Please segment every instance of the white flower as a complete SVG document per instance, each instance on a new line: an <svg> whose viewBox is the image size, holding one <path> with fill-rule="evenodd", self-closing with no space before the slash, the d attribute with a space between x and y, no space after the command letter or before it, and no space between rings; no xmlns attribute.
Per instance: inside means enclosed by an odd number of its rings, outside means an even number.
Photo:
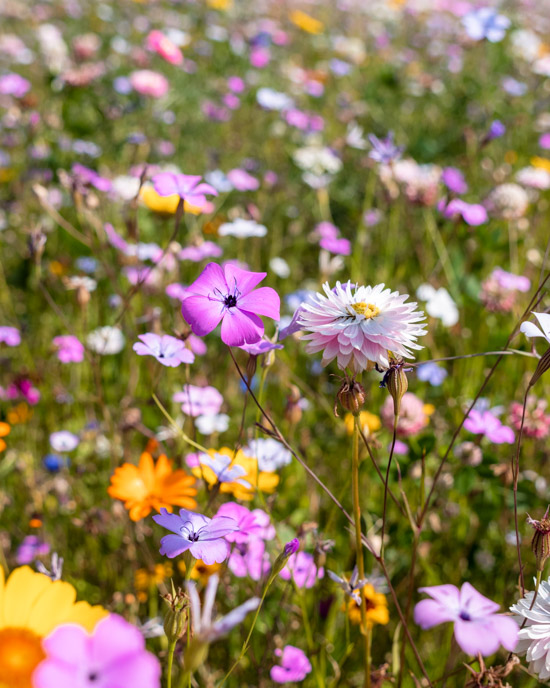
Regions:
<svg viewBox="0 0 550 688"><path fill-rule="evenodd" d="M404 303L408 297L384 288L384 284L357 287L353 289L350 282L344 285L338 282L332 291L327 281L323 286L326 296L317 293L309 303L302 304L299 322L300 328L310 332L302 338L309 341L306 350L310 353L323 352L322 364L327 365L336 357L341 370L349 366L355 374L367 368L369 361L388 368L390 352L396 358L414 358L410 349L421 349L415 339L426 332L421 324L425 317L423 313L415 310L417 303Z"/></svg>
<svg viewBox="0 0 550 688"><path fill-rule="evenodd" d="M94 279L87 276L71 276L66 278L64 282L65 286L68 290L76 290L83 289L89 292L95 291L97 287L97 283Z"/></svg>
<svg viewBox="0 0 550 688"><path fill-rule="evenodd" d="M426 312L432 317L440 319L443 325L447 327L455 326L459 319L459 314L458 309L454 301L446 289L442 287L436 290L434 287L428 284L421 284L416 291L417 298L426 302Z"/></svg>
<svg viewBox="0 0 550 688"><path fill-rule="evenodd" d="M112 180L112 190L122 201L129 201L135 198L138 194L140 187L140 178L128 175L119 175Z"/></svg>
<svg viewBox="0 0 550 688"><path fill-rule="evenodd" d="M550 172L542 168L526 167L518 171L516 175L517 181L525 186L543 190L550 189Z"/></svg>
<svg viewBox="0 0 550 688"><path fill-rule="evenodd" d="M267 233L267 228L253 220L248 220L239 218L229 223L224 223L218 228L218 236L231 236L239 238L264 237Z"/></svg>
<svg viewBox="0 0 550 688"><path fill-rule="evenodd" d="M204 177L206 182L212 186L218 191L223 193L232 191L234 189L234 185L232 183L222 170L217 169L210 172L205 173Z"/></svg>
<svg viewBox="0 0 550 688"><path fill-rule="evenodd" d="M290 267L284 259L280 257L274 257L270 259L269 265L272 271L280 278L285 279L289 277L291 273Z"/></svg>
<svg viewBox="0 0 550 688"><path fill-rule="evenodd" d="M245 468L239 465L231 466L232 460L230 456L215 453L213 457L204 453L199 455L200 464L209 467L215 474L219 483L236 483L247 489L252 489L252 485L241 477L247 473Z"/></svg>
<svg viewBox="0 0 550 688"><path fill-rule="evenodd" d="M259 471L273 472L282 467L291 463L292 455L281 443L272 438L259 438L249 442L248 446L244 449L245 454L256 458L258 462Z"/></svg>
<svg viewBox="0 0 550 688"><path fill-rule="evenodd" d="M550 679L550 581L541 581L536 599L532 609L530 608L533 601L534 591L527 592L524 598L520 600L509 609L520 617L517 619L520 626L526 619L526 626L519 631L519 642L515 650L517 654L526 654L526 659L530 662L529 671L537 675L542 680Z"/></svg>
<svg viewBox="0 0 550 688"><path fill-rule="evenodd" d="M199 595L194 581L188 581L187 588L190 600L191 618L194 635L206 642L212 642L224 636L233 628L242 623L248 613L258 608L260 604L260 599L256 597L251 598L214 623L212 619L212 614L219 578L215 573L210 578L207 585L201 612L201 604Z"/></svg>
<svg viewBox="0 0 550 688"><path fill-rule="evenodd" d="M312 145L297 149L293 154L293 160L298 167L315 175L320 176L326 173L331 174L335 174L341 170L342 166L342 162L329 148L314 144Z"/></svg>
<svg viewBox="0 0 550 688"><path fill-rule="evenodd" d="M99 354L104 355L117 354L124 348L125 342L125 337L121 330L115 327L105 326L92 331L87 338L87 346L93 351Z"/></svg>
<svg viewBox="0 0 550 688"><path fill-rule="evenodd" d="M59 431L51 434L49 440L50 440L50 444L55 451L64 452L69 452L74 450L79 445L80 441L78 436L68 431Z"/></svg>
<svg viewBox="0 0 550 688"><path fill-rule="evenodd" d="M542 330L533 323L526 321L521 324L520 331L530 338L537 337L544 337L550 345L550 314L546 313L539 313L533 312L533 314L537 319L542 329Z"/></svg>
<svg viewBox="0 0 550 688"><path fill-rule="evenodd" d="M195 419L195 425L201 434L206 435L210 435L214 433L220 433L224 432L228 429L230 417L226 414L209 414L207 415L203 415Z"/></svg>
<svg viewBox="0 0 550 688"><path fill-rule="evenodd" d="M268 110L274 110L278 111L291 109L294 105L294 101L291 97L284 93L276 91L270 88L265 87L259 89L256 94L256 99L260 106Z"/></svg>
<svg viewBox="0 0 550 688"><path fill-rule="evenodd" d="M352 122L348 124L346 136L346 144L351 147L360 150L364 150L368 147L368 143L364 137L364 131L356 122Z"/></svg>

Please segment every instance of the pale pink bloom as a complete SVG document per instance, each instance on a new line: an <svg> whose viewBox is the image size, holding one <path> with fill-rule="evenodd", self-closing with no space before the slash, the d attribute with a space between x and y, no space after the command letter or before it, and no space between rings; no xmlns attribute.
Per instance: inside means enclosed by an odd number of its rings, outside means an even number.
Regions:
<svg viewBox="0 0 550 688"><path fill-rule="evenodd" d="M77 362L81 362L84 357L84 347L77 337L70 335L64 335L53 338L52 342L57 351L57 355L59 360L64 363Z"/></svg>
<svg viewBox="0 0 550 688"><path fill-rule="evenodd" d="M188 384L183 386L183 391L173 394L172 400L182 404L182 410L185 414L193 417L197 417L203 415L214 415L219 412L223 403L223 398L219 391L212 386L200 387Z"/></svg>
<svg viewBox="0 0 550 688"><path fill-rule="evenodd" d="M228 559L228 567L234 575L240 578L249 577L253 580L258 581L269 571L270 567L269 557L265 550L265 544L263 540L257 538L253 538L246 544L235 544Z"/></svg>
<svg viewBox="0 0 550 688"><path fill-rule="evenodd" d="M156 98L162 98L168 91L170 86L168 80L160 73L149 70L138 70L131 73L130 78L130 82L132 86L139 94Z"/></svg>
<svg viewBox="0 0 550 688"><path fill-rule="evenodd" d="M275 655L281 658L281 665L276 665L271 668L270 673L271 679L277 683L285 683L301 681L312 671L312 666L309 660L303 651L298 648L291 645L286 645L282 650L278 648L275 649Z"/></svg>
<svg viewBox="0 0 550 688"><path fill-rule="evenodd" d="M397 427L397 435L401 437L409 437L416 434L428 424L429 418L425 411L425 404L421 399L411 392L406 392L402 397L399 417ZM381 417L384 424L388 429L393 430L394 420L394 403L391 396L387 396L380 412Z"/></svg>
<svg viewBox="0 0 550 688"><path fill-rule="evenodd" d="M539 399L533 395L528 395L523 426L523 431L527 436L539 439L549 436L550 431L550 415L545 413L548 403L545 399ZM520 431L523 411L523 405L518 402L513 402L510 407L509 416L509 422L516 430Z"/></svg>
<svg viewBox="0 0 550 688"><path fill-rule="evenodd" d="M239 168L231 169L227 174L227 177L237 190L242 191L256 190L260 187L260 182L246 171Z"/></svg>
<svg viewBox="0 0 550 688"><path fill-rule="evenodd" d="M148 35L146 39L146 45L148 49L154 51L169 63L177 65L182 64L183 60L183 54L177 45L176 45L160 31L156 30L152 30Z"/></svg>

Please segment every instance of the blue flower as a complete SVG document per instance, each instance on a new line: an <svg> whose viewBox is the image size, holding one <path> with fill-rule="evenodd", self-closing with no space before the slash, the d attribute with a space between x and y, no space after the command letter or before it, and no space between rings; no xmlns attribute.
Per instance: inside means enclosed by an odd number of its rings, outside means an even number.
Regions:
<svg viewBox="0 0 550 688"><path fill-rule="evenodd" d="M433 386L440 386L447 376L448 374L446 370L434 362L428 362L417 367L417 375L419 380L424 381L428 381Z"/></svg>
<svg viewBox="0 0 550 688"><path fill-rule="evenodd" d="M486 39L492 43L499 42L503 39L511 23L510 19L504 15L500 15L493 9L488 7L484 7L479 9L471 11L464 16L462 22L468 36L473 40L481 40Z"/></svg>

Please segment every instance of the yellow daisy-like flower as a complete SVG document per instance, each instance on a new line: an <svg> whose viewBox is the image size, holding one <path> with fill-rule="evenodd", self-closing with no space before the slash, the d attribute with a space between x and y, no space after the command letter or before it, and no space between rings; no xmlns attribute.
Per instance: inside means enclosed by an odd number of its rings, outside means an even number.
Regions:
<svg viewBox="0 0 550 688"><path fill-rule="evenodd" d="M178 195L162 196L157 193L152 184L145 184L141 187L139 197L145 206L154 212L164 215L173 215L176 211L180 200ZM201 208L188 203L184 200L184 211L196 215L201 214Z"/></svg>
<svg viewBox="0 0 550 688"><path fill-rule="evenodd" d="M377 624L386 625L389 621L389 614L386 597L383 593L378 593L372 584L368 583L359 591L366 600L367 612L367 624L372 625ZM348 603L344 606L347 610L350 621L354 624L361 624L361 607L351 598Z"/></svg>
<svg viewBox="0 0 550 688"><path fill-rule="evenodd" d="M531 159L531 163L534 167L545 170L545 171L550 172L550 159L538 156L536 156Z"/></svg>
<svg viewBox="0 0 550 688"><path fill-rule="evenodd" d="M35 572L27 565L14 570L6 581L3 570L0 566L0 688L32 688L31 677L36 667L45 657L40 641L59 625L66 623L74 623L82 626L88 631L92 631L98 621L109 613L100 606L92 606L85 602L76 602L76 589L67 582L51 580L48 576Z"/></svg>
<svg viewBox="0 0 550 688"><path fill-rule="evenodd" d="M362 428L363 434L367 437L373 432L378 431L381 427L381 421L378 416L367 411L361 411L359 417L360 427ZM349 413L344 417L344 423L347 431L350 436L353 432L354 426L354 418L353 414Z"/></svg>
<svg viewBox="0 0 550 688"><path fill-rule="evenodd" d="M312 34L320 34L324 29L324 24L320 21L300 10L293 10L290 15L290 21L296 26L306 32Z"/></svg>
<svg viewBox="0 0 550 688"><path fill-rule="evenodd" d="M256 458L247 456L240 449L235 456L232 449L224 447L217 451L209 450L208 454L214 459L217 453L232 458L230 467L241 466L246 472L238 479L247 483L252 487L246 487L238 482L221 482L219 488L222 493L233 494L235 498L246 501L252 500L256 489L271 494L276 488L279 482L279 476L275 473L262 471L258 471L258 462ZM192 469L193 475L204 479L208 485L212 486L218 483L218 477L212 468L205 465L201 465Z"/></svg>
<svg viewBox="0 0 550 688"><path fill-rule="evenodd" d="M164 580L172 576L173 570L171 563L168 563L162 564L156 564L153 570L150 570L143 568L137 570L134 575L134 585L136 590L140 592L147 591L152 587L162 584Z"/></svg>
<svg viewBox="0 0 550 688"><path fill-rule="evenodd" d="M209 565L205 564L202 560L196 560L190 574L190 578L194 580L199 580L203 586L207 583L209 578L214 574L219 572L222 567L222 564L216 563ZM186 570L186 563L181 559L178 563L178 568L181 574L185 576Z"/></svg>

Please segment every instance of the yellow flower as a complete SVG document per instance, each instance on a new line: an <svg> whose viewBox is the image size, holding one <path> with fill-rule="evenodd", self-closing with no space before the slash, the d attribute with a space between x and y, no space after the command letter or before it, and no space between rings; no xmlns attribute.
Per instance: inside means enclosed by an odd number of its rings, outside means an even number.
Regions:
<svg viewBox="0 0 550 688"><path fill-rule="evenodd" d="M550 159L545 158L538 156L534 156L536 157L531 158L531 163L534 167L545 170L550 173Z"/></svg>
<svg viewBox="0 0 550 688"><path fill-rule="evenodd" d="M139 569L135 572L134 579L134 585L136 590L140 592L147 591L152 587L157 586L163 583L165 579L171 577L173 573L173 569L170 563L164 564L157 564L152 571L144 568Z"/></svg>
<svg viewBox="0 0 550 688"><path fill-rule="evenodd" d="M246 472L239 479L248 482L252 487L248 488L236 482L224 482L220 483L220 492L233 494L235 498L247 501L251 501L257 488L262 492L273 493L279 482L279 476L275 473L262 471L258 472L258 462L256 458L246 456L242 450L239 450L233 460L234 452L232 449L225 447L217 451L211 449L208 453L213 459L216 454L221 454L232 458L231 466L240 466L244 468ZM215 472L208 466L201 465L192 469L193 475L204 479L211 487L219 482Z"/></svg>
<svg viewBox="0 0 550 688"><path fill-rule="evenodd" d="M176 194L168 196L160 196L151 184L146 184L141 187L139 196L145 206L154 212L166 215L172 215L176 212L179 202L179 196ZM184 200L184 211L196 215L201 214L201 208L188 203Z"/></svg>
<svg viewBox="0 0 550 688"><path fill-rule="evenodd" d="M27 566L16 568L5 582L3 570L0 566L0 688L32 688L31 677L37 665L45 656L40 641L60 624L73 623L81 625L88 631L92 631L99 620L109 613L100 606L91 607L87 602L75 602L76 590L67 582L53 581L47 576L33 571Z"/></svg>
<svg viewBox="0 0 550 688"><path fill-rule="evenodd" d="M290 21L299 28L311 34L320 34L324 29L324 24L320 21L300 10L293 10L290 15Z"/></svg>
<svg viewBox="0 0 550 688"><path fill-rule="evenodd" d="M207 0L208 6L214 9L223 10L227 10L233 8L233 0Z"/></svg>
<svg viewBox="0 0 550 688"><path fill-rule="evenodd" d="M367 411L361 411L359 417L360 425L365 436L368 437L371 433L381 429L381 421L378 416ZM353 432L354 426L354 418L353 414L349 413L344 417L344 423L347 431L350 436Z"/></svg>
<svg viewBox="0 0 550 688"><path fill-rule="evenodd" d="M377 592L372 584L368 583L359 591L366 600L367 612L367 624L372 625L377 624L386 625L389 621L389 614L385 594ZM361 607L351 598L346 606L350 621L354 624L361 624Z"/></svg>
<svg viewBox="0 0 550 688"><path fill-rule="evenodd" d="M107 490L108 494L112 497L124 501L131 520L138 521L145 517L154 509L158 511L163 507L171 512L173 505L192 510L196 508L197 504L193 497L198 493L194 487L195 479L182 470L172 471L173 462L164 455L160 455L155 465L151 453L145 452L141 456L138 466L127 463L116 469L111 478L111 484Z"/></svg>
<svg viewBox="0 0 550 688"><path fill-rule="evenodd" d="M200 581L202 585L206 585L209 578L214 574L219 572L223 565L216 563L209 565L205 564L202 560L196 560L190 574L191 579ZM185 561L181 560L178 563L178 568L181 574L185 576L186 570Z"/></svg>

